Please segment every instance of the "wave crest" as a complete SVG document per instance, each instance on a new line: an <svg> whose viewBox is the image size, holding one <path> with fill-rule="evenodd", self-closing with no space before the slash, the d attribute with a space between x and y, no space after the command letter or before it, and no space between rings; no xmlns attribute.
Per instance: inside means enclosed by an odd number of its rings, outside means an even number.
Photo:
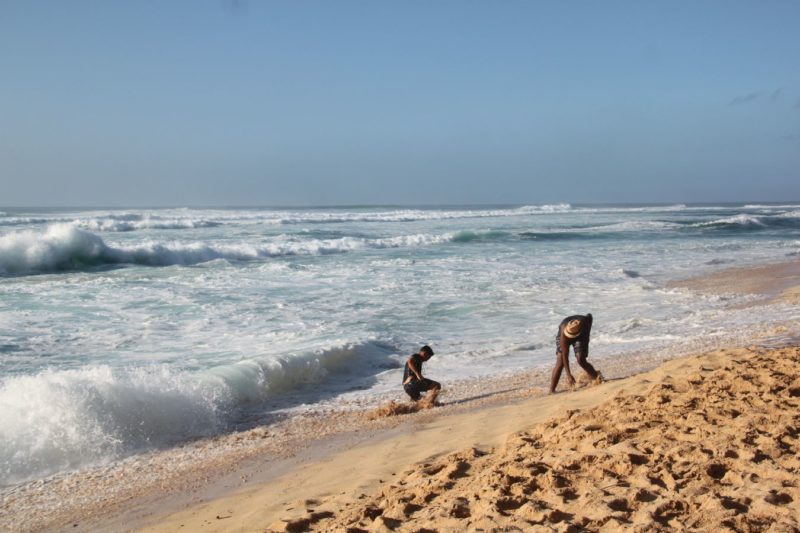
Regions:
<svg viewBox="0 0 800 533"><path fill-rule="evenodd" d="M710 221L696 223L691 226L695 227L733 226L754 226L763 227L766 225L760 217L744 214L740 214Z"/></svg>
<svg viewBox="0 0 800 533"><path fill-rule="evenodd" d="M148 217L144 217L137 220L121 220L109 217L107 218L79 219L73 222L74 225L91 231L114 232L126 232L147 229L187 229L204 228L220 226L223 223L202 219L183 218L163 219L157 219Z"/></svg>
<svg viewBox="0 0 800 533"><path fill-rule="evenodd" d="M179 441L188 437L210 435L220 427L218 406L225 401L220 397L225 391L211 384L171 373L165 368L116 371L104 365L75 370L46 371L37 375L10 377L0 383L0 466L0 476L5 484L114 459L127 452Z"/></svg>
<svg viewBox="0 0 800 533"><path fill-rule="evenodd" d="M309 383L320 383L342 374L347 386L398 365L391 357L397 350L392 346L375 340L299 354L259 357L194 373L170 370L166 365L135 368L114 368L104 365L57 371L48 370L35 375L7 377L0 384L0 486L83 466L117 459L140 451L168 446L194 438L214 435L231 428L236 421L237 408L263 401Z"/></svg>
<svg viewBox="0 0 800 533"><path fill-rule="evenodd" d="M194 265L214 260L249 261L296 255L315 255L341 253L370 248L377 249L422 246L450 242L456 239L456 234L451 233L439 235L419 234L376 239L345 237L334 239L299 239L295 237L280 236L267 243L254 244L242 243L233 244L177 243L147 242L129 246L110 246L98 235L80 229L70 224L56 224L48 227L44 232L26 231L13 233L0 237L0 275L13 275L56 272L129 264L149 266Z"/></svg>

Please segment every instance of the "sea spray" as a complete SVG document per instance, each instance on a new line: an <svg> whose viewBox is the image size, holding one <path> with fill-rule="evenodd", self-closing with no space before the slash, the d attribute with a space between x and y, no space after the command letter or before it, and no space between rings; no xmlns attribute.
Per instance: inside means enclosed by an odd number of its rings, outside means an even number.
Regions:
<svg viewBox="0 0 800 533"><path fill-rule="evenodd" d="M0 383L0 486L83 466L121 458L136 452L177 444L194 438L213 435L225 430L235 423L237 410L270 399L307 384L320 384L344 372L347 381L341 388L348 389L354 383L400 365L392 356L394 348L384 343L368 342L307 353L250 359L197 372L177 371L164 364L116 369L104 364L69 370L46 370L34 375L5 377ZM336 390L336 383L328 383L329 389Z"/></svg>
<svg viewBox="0 0 800 533"><path fill-rule="evenodd" d="M4 484L12 484L35 476L39 477L80 466L112 460L130 453L213 433L221 428L220 407L225 405L229 394L221 384L204 379L174 373L164 366L116 371L104 365L72 370L48 370L35 375L9 377L0 382L0 477Z"/></svg>
<svg viewBox="0 0 800 533"><path fill-rule="evenodd" d="M132 246L110 246L98 235L78 228L70 224L54 224L42 232L22 231L0 236L0 275L58 272L127 264L150 266L193 265L220 259L234 261L253 261L285 256L335 254L364 249L380 249L422 246L452 241L459 236L453 234L431 235L420 234L373 239L351 237L323 240L310 240L281 235L273 237L270 242L255 244L245 242L234 244L223 243L217 244L146 241Z"/></svg>

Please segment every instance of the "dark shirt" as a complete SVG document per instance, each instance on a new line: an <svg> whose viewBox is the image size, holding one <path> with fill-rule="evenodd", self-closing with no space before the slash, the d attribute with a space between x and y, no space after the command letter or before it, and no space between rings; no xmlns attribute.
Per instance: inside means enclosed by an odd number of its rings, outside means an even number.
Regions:
<svg viewBox="0 0 800 533"><path fill-rule="evenodd" d="M593 318L591 314L584 315L576 315L570 316L564 319L559 326L557 338L557 342L559 342L564 327L572 320L579 320L582 322L580 334L575 338L566 338L567 343L571 345L579 342L583 345L586 345L589 341Z"/></svg>
<svg viewBox="0 0 800 533"><path fill-rule="evenodd" d="M422 375L422 369L423 361L419 353L415 353L410 356L410 359L412 359L415 367L420 375ZM405 383L409 376L411 376L413 381L417 379L416 375L412 371L409 366L407 361L404 367L403 383Z"/></svg>

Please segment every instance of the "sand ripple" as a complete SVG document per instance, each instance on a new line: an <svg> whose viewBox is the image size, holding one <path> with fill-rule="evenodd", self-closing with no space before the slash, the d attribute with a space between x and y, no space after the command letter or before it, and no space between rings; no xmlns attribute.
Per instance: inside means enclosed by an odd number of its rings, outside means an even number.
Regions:
<svg viewBox="0 0 800 533"><path fill-rule="evenodd" d="M686 378L661 377L645 394L619 394L600 406L583 411L575 410L510 438L504 447L486 452L471 447L430 462L418 464L375 493L340 506L322 501L312 503L304 516L271 523L269 530L300 531L513 531L539 528L563 531L626 529L637 531L669 531L674 530L797 531L800 526L800 458L800 347L772 350L739 350L705 364Z"/></svg>

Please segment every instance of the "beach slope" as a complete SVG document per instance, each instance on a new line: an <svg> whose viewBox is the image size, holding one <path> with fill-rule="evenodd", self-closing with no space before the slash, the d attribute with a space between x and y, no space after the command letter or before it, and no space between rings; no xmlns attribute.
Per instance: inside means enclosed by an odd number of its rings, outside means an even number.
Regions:
<svg viewBox="0 0 800 533"><path fill-rule="evenodd" d="M672 529L760 531L769 530L790 531L800 527L800 461L797 457L800 429L800 348L737 350L693 359L673 374L668 365L640 380L653 383L644 394L621 391L610 400L592 409L571 411L512 437L500 449L484 451L471 447L414 467L365 498L329 508L323 501L301 518L272 524L271 529L297 529L367 531L384 528L399 531L529 530L534 526L596 530L610 526L646 530Z"/></svg>
<svg viewBox="0 0 800 533"><path fill-rule="evenodd" d="M411 431L353 448L265 485L182 511L152 526L155 530L252 531L384 531L529 530L537 526L562 530L621 528L650 531L675 529L716 530L727 527L742 531L795 530L800 526L800 459L796 458L800 443L800 347L727 349L671 361L650 372L577 391L438 419L434 412Z"/></svg>

